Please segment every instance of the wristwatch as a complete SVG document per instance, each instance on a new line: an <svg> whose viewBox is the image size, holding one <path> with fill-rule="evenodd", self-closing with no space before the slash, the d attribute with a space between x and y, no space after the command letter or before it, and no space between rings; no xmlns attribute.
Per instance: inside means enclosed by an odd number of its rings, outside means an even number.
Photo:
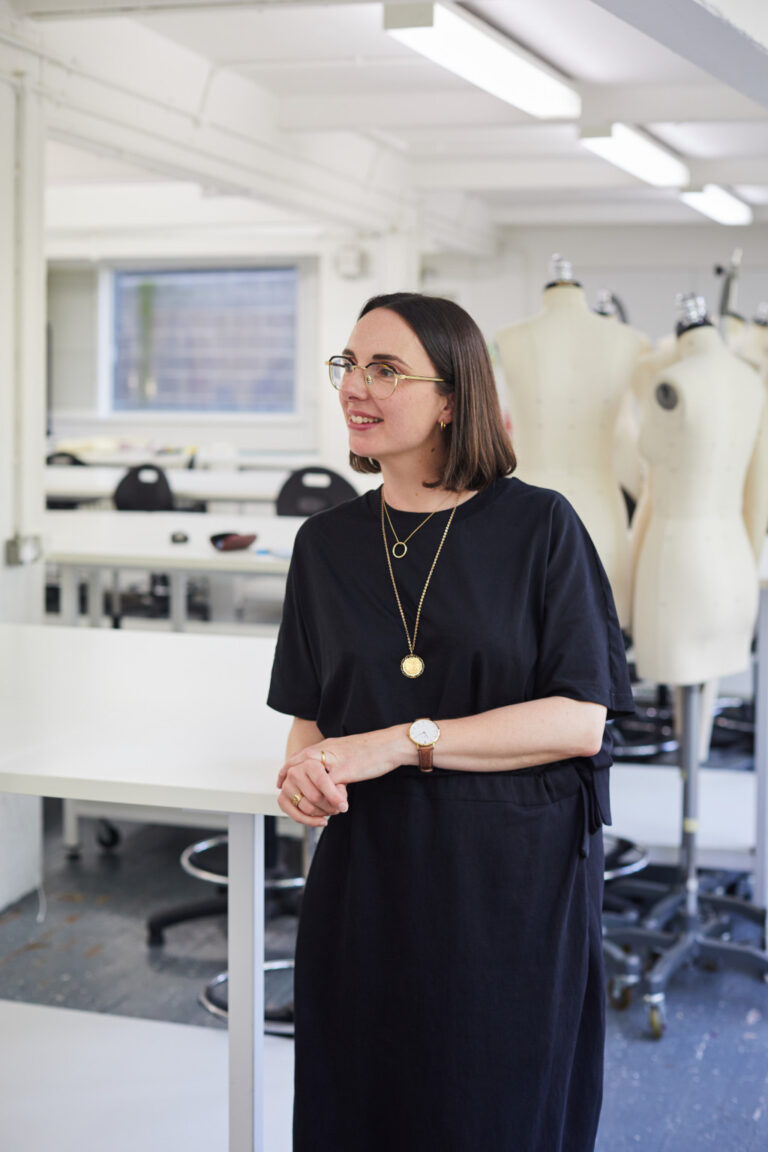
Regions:
<svg viewBox="0 0 768 1152"><path fill-rule="evenodd" d="M408 732L409 737L418 749L419 769L423 772L430 772L433 768L433 752L434 746L440 736L440 730L438 726L432 719L421 718L414 721L411 725Z"/></svg>

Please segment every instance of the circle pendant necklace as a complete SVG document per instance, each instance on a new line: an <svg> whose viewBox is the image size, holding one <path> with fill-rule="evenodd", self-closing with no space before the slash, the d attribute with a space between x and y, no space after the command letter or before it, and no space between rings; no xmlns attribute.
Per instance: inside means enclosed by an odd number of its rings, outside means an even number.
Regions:
<svg viewBox="0 0 768 1152"><path fill-rule="evenodd" d="M387 564L398 608L405 632L409 653L401 659L400 668L403 675L411 679L417 678L423 674L425 667L423 659L414 652L423 603L434 571L457 508L460 494L457 498L437 549L420 597L412 637L409 631L394 575L386 533L385 516L386 507L382 487L381 496L381 526Z"/></svg>
<svg viewBox="0 0 768 1152"><path fill-rule="evenodd" d="M392 546L392 555L397 559L404 558L407 553L407 544L416 533L429 522L434 515L442 509L437 508L416 526L411 533L402 541L398 536L382 493L382 504L384 513L395 542Z"/></svg>

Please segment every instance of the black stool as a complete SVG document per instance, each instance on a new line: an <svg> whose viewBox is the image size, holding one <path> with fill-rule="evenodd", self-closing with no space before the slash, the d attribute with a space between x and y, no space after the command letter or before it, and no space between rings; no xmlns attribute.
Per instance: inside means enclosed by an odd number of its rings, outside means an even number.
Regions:
<svg viewBox="0 0 768 1152"><path fill-rule="evenodd" d="M222 891L218 896L173 908L153 915L147 922L149 946L163 945L165 929L179 923L214 916L226 915L228 904L226 892L228 885L228 835L222 834L190 845L181 853L180 862L185 872L205 882L216 884ZM303 889L316 838L316 829L305 829L302 875L292 876L275 876L265 879L265 891L269 893L284 893ZM200 1003L214 1015L226 1019L228 1014L228 1003L222 993L227 987L228 975L224 970L207 983L200 994ZM280 959L264 961L264 972L289 969L294 966L293 956ZM271 857L276 858L276 837L274 817L266 821L273 840Z"/></svg>
<svg viewBox="0 0 768 1152"><path fill-rule="evenodd" d="M615 883L646 869L649 859L648 852L629 840L604 833L605 854L604 873L605 883L602 914L603 950L606 972L609 978L607 992L609 1001L614 1008L621 1009L629 1006L632 988L640 982L642 975L641 958L613 938L613 931L637 922L639 914L632 902L620 893L620 887Z"/></svg>

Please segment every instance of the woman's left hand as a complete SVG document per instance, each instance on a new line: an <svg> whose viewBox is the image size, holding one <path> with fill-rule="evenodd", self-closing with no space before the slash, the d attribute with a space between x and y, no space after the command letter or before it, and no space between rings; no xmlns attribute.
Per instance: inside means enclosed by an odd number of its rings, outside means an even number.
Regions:
<svg viewBox="0 0 768 1152"><path fill-rule="evenodd" d="M281 791L278 800L280 807L290 815L294 814L293 796L306 793L303 785L308 785L312 795L316 796L316 787L312 783L320 761L331 782L345 793L347 784L372 779L387 773L408 760L410 751L407 735L403 736L400 727L337 738L330 738L304 748L289 759L279 772L277 786ZM323 806L326 815L335 814ZM311 815L321 815L319 811Z"/></svg>

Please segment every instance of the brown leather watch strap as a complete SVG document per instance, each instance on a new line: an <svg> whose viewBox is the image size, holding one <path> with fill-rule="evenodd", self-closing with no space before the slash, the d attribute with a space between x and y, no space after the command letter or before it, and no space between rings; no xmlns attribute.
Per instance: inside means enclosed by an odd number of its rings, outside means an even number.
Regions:
<svg viewBox="0 0 768 1152"><path fill-rule="evenodd" d="M419 770L423 772L431 772L433 769L433 761L434 745L424 746L419 744L418 749Z"/></svg>

